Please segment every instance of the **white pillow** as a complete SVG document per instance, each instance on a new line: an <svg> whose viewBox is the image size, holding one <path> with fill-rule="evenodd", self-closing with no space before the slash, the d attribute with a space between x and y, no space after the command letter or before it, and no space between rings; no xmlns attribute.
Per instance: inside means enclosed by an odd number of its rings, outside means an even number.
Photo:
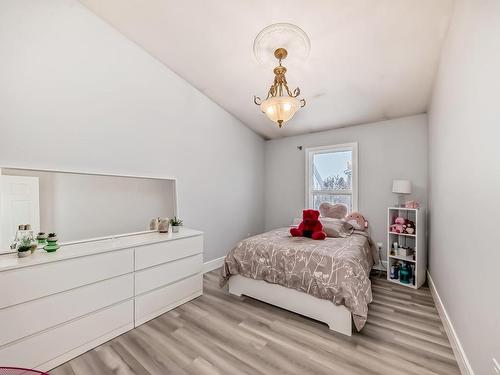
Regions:
<svg viewBox="0 0 500 375"><path fill-rule="evenodd" d="M353 233L354 229L352 225L340 219L328 218L323 217L319 219L323 226L323 230L328 237L337 238L344 238L351 235Z"/></svg>

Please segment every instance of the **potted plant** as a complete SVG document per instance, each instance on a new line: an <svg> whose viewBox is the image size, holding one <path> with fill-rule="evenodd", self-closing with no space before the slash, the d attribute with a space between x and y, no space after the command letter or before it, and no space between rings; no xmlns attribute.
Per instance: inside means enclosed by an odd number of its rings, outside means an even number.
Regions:
<svg viewBox="0 0 500 375"><path fill-rule="evenodd" d="M174 216L175 217L170 220L170 224L172 225L172 232L174 233L178 233L179 231L179 227L183 225L183 221L180 219Z"/></svg>
<svg viewBox="0 0 500 375"><path fill-rule="evenodd" d="M27 256L31 255L32 245L32 243L29 237L22 237L20 241L17 248L18 253L17 253L19 258L27 257Z"/></svg>

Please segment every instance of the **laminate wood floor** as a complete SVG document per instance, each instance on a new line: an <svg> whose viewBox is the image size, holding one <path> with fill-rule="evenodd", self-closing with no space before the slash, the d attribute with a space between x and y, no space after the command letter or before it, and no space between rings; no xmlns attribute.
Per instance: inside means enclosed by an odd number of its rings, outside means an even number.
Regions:
<svg viewBox="0 0 500 375"><path fill-rule="evenodd" d="M460 374L448 340L428 288L424 287L414 290L391 283L377 276L372 276L373 302L370 306L367 324L361 332L349 337L333 332L324 324L247 297L236 297L228 294L227 287L218 289L218 270L204 275L204 295L106 343L50 371L51 375L60 375L197 374L294 374L298 375L315 374L413 374L417 375L434 374Z"/></svg>

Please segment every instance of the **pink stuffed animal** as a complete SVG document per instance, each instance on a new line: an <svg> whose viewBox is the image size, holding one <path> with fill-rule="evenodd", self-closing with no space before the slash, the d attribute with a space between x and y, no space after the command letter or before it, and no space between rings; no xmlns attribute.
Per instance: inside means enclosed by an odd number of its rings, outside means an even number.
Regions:
<svg viewBox="0 0 500 375"><path fill-rule="evenodd" d="M361 213L357 212L352 212L352 213L348 215L345 219L346 222L352 225L354 229L362 231L366 229L368 226L368 222Z"/></svg>
<svg viewBox="0 0 500 375"><path fill-rule="evenodd" d="M393 224L390 227L390 231L396 233L405 233L406 227L406 219L405 219L402 217L396 217Z"/></svg>

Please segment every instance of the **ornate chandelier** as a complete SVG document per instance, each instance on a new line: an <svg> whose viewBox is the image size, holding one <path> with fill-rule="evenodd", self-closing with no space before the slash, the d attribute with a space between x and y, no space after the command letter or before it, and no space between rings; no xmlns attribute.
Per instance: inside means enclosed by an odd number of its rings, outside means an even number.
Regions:
<svg viewBox="0 0 500 375"><path fill-rule="evenodd" d="M273 71L275 75L274 81L269 90L266 98L263 102L260 97L254 95L254 103L259 106L263 113L272 121L277 123L280 129L282 127L283 123L291 119L299 108L304 107L306 103L305 99L296 99L300 94L300 89L297 87L292 93L289 88L285 76L287 70L281 63L287 56L287 50L283 48L279 48L275 50L274 55L278 60L279 64Z"/></svg>

